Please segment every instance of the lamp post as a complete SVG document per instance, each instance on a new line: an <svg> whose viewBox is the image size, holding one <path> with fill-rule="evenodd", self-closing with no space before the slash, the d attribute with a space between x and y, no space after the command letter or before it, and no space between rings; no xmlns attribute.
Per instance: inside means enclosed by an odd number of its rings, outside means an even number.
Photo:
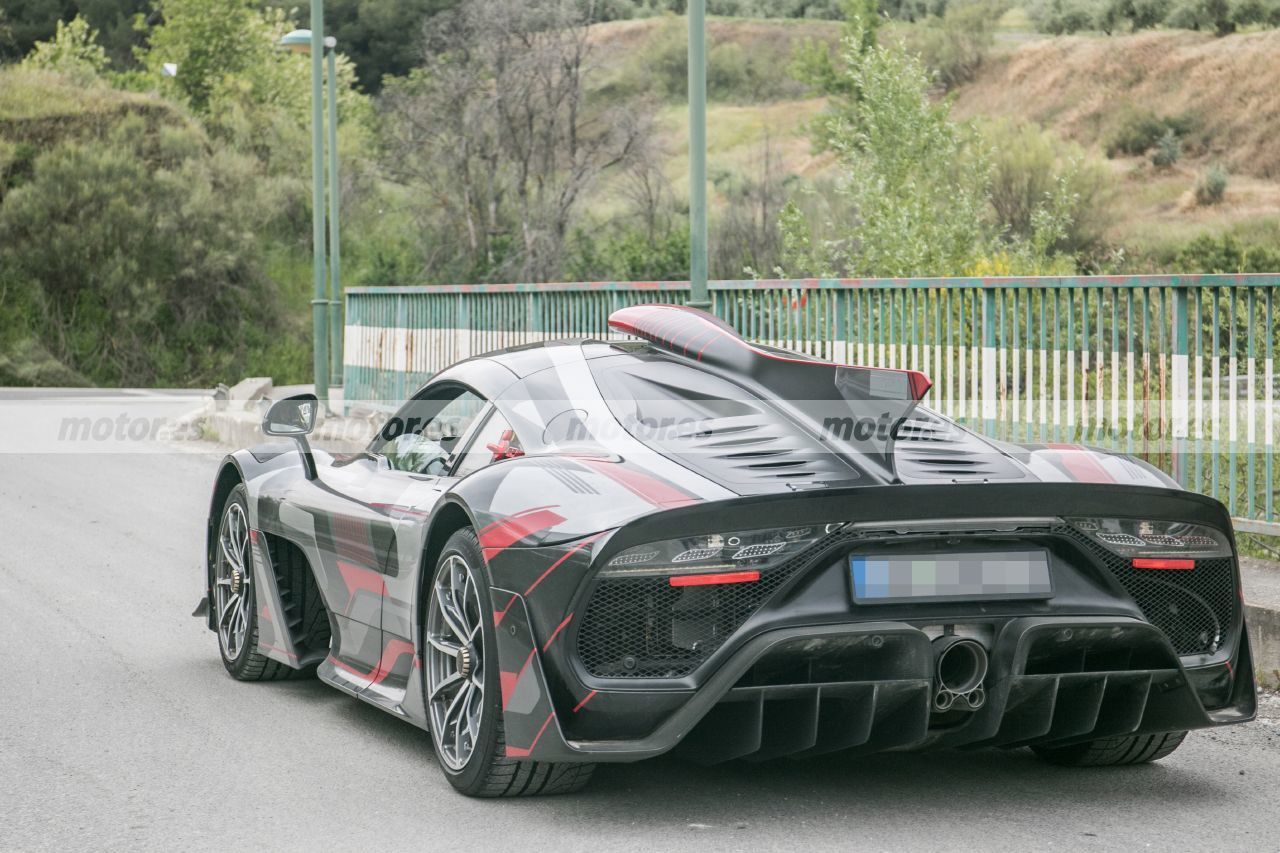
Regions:
<svg viewBox="0 0 1280 853"><path fill-rule="evenodd" d="M688 79L690 186L690 275L691 293L687 305L705 310L711 309L707 280L708 269L707 250L706 125L706 87L705 0L689 0L687 8L688 16Z"/></svg>
<svg viewBox="0 0 1280 853"><path fill-rule="evenodd" d="M329 319L335 313L339 285L336 270L333 278L331 295L326 299L324 152L324 107L322 97L322 74L325 52L330 52L330 102L335 94L333 49L337 42L323 37L323 0L311 0L311 30L294 30L282 37L280 45L297 53L309 53L311 57L312 95L313 253L313 296L312 301L314 349L313 362L316 395L327 408L330 382L329 339L331 334L340 334L340 318ZM337 174L334 118L337 108L330 103L330 139L331 143L330 182L336 187ZM330 232L336 248L338 229L336 215L336 189L332 198Z"/></svg>

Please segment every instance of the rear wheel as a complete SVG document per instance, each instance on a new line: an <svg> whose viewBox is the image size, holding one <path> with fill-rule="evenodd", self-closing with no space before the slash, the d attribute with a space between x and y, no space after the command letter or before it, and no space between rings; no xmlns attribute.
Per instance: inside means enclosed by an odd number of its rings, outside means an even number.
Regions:
<svg viewBox="0 0 1280 853"><path fill-rule="evenodd" d="M594 765L521 761L507 758L490 594L483 567L483 560L474 530L465 528L455 533L446 543L429 586L425 620L424 686L432 738L440 765L450 783L463 794L478 797L522 796L567 793L581 789L589 780Z"/></svg>
<svg viewBox="0 0 1280 853"><path fill-rule="evenodd" d="M1155 761L1166 757L1178 748L1185 739L1187 731L1174 732L1100 739L1061 747L1031 747L1040 758L1054 764L1076 767L1133 765Z"/></svg>
<svg viewBox="0 0 1280 853"><path fill-rule="evenodd" d="M291 677L296 671L258 652L259 623L251 556L246 489L241 483L232 490L223 508L215 548L211 602L222 662L229 673L236 679L246 681L278 680Z"/></svg>

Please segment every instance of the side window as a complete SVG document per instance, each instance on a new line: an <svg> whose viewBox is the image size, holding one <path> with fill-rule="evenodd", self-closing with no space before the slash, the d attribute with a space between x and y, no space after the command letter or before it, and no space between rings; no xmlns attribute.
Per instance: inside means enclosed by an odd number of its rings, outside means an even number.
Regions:
<svg viewBox="0 0 1280 853"><path fill-rule="evenodd" d="M454 472L455 476L462 477L495 462L523 455L523 451L514 431L508 422L495 408L490 416L476 433Z"/></svg>
<svg viewBox="0 0 1280 853"><path fill-rule="evenodd" d="M458 443L487 402L470 391L459 388L447 388L408 403L390 419L380 432L377 452L385 456L393 469L414 473L437 475L447 472Z"/></svg>

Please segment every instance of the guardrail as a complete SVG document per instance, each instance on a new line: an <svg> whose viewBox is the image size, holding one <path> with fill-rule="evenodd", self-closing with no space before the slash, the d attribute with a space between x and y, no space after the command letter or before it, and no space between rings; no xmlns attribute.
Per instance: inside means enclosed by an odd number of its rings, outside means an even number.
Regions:
<svg viewBox="0 0 1280 853"><path fill-rule="evenodd" d="M718 281L710 283L714 312L750 339L845 363L923 370L936 383L925 403L998 439L1022 442L1085 443L1130 452L1167 471L1187 487L1222 499L1245 531L1277 535L1275 462L1277 391L1273 360L1278 336L1273 311L1280 275ZM607 337L607 315L621 306L650 302L683 303L690 292L685 282L611 282L555 284L463 285L348 289L345 340L345 403L383 408L397 405L436 371L463 358L492 350L556 337Z"/></svg>

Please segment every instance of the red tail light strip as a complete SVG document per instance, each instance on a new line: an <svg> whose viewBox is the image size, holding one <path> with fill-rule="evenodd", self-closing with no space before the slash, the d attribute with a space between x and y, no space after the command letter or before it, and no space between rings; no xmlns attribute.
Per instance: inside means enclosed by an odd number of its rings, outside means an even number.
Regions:
<svg viewBox="0 0 1280 853"><path fill-rule="evenodd" d="M1195 568L1195 561L1190 559L1133 558L1132 563L1133 569L1156 570L1191 570Z"/></svg>
<svg viewBox="0 0 1280 853"><path fill-rule="evenodd" d="M760 571L740 571L736 572L709 574L673 576L669 578L670 587L684 587L714 585L721 585L758 582L760 578Z"/></svg>

